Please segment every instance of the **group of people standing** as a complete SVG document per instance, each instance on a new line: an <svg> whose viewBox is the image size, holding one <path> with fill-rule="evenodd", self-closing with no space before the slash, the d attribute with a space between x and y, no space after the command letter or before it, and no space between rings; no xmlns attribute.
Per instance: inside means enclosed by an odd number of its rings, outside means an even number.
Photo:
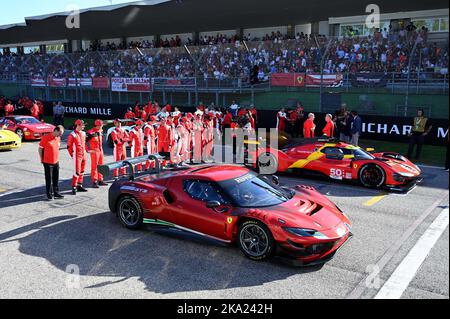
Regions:
<svg viewBox="0 0 450 319"><path fill-rule="evenodd" d="M72 188L72 194L75 195L79 192L87 192L88 190L83 187L84 178L87 162L87 155L90 154L91 164L91 177L93 188L97 188L108 185L103 181L103 177L98 171L98 166L104 164L103 139L103 129L104 123L100 120L96 120L92 129L85 133L85 124L83 120L76 120L74 131L69 134L67 145L68 154L72 158L74 171L71 184ZM60 199L64 198L59 189L59 164L61 140L65 130L63 125L55 126L54 133L43 136L39 146L39 153L41 162L44 166L46 183L46 192L48 200Z"/></svg>
<svg viewBox="0 0 450 319"><path fill-rule="evenodd" d="M362 133L362 120L357 111L348 112L344 104L340 110L334 116L331 114L325 114L325 124L321 130L319 131L315 122L317 116L313 113L309 113L305 119L304 107L299 103L295 109L290 111L286 111L286 108L282 108L277 114L277 124L276 128L280 131L290 133L294 138L298 137L309 138L321 137L338 138L342 141L358 146L360 137Z"/></svg>

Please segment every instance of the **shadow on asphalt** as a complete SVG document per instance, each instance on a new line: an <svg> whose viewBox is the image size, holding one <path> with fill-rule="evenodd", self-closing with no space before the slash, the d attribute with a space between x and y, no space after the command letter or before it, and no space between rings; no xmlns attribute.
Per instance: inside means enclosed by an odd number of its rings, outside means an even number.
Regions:
<svg viewBox="0 0 450 319"><path fill-rule="evenodd" d="M0 235L0 245L10 238L32 230L38 230L32 234L18 240L21 253L36 257L44 258L60 270L65 271L68 265L78 265L81 276L95 276L118 277L86 288L95 288L113 285L131 278L139 278L148 291L165 294L179 292L227 289L241 287L252 287L287 278L298 274L318 271L322 267L304 268L294 268L274 261L257 263L244 258L236 247L225 247L175 234L168 236L149 229L136 232L128 231L121 226L114 215L109 212L86 217L73 219L73 216L51 218L38 223L32 224Z"/></svg>

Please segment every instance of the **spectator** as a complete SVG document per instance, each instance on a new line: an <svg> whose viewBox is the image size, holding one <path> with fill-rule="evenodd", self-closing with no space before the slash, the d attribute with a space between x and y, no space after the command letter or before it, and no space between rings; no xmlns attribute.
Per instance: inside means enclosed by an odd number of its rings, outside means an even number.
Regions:
<svg viewBox="0 0 450 319"><path fill-rule="evenodd" d="M13 102L9 100L4 109L5 111L5 116L9 116L13 115L14 111L14 107L12 103Z"/></svg>
<svg viewBox="0 0 450 319"><path fill-rule="evenodd" d="M337 119L337 125L339 133L339 139L342 141L349 143L351 140L351 130L353 119L352 115L347 111L343 113L343 116L339 116Z"/></svg>
<svg viewBox="0 0 450 319"><path fill-rule="evenodd" d="M229 109L230 109L230 111L233 116L233 117L237 117L238 115L239 106L238 105L236 102L237 101L233 101Z"/></svg>
<svg viewBox="0 0 450 319"><path fill-rule="evenodd" d="M53 121L55 126L56 126L60 125L64 127L65 108L62 104L62 102L58 102L57 105L55 102L53 108L53 113L54 119Z"/></svg>
<svg viewBox="0 0 450 319"><path fill-rule="evenodd" d="M410 141L408 149L408 158L412 158L414 148L416 145L416 153L415 158L416 160L420 159L422 149L424 142L425 137L428 135L432 128L432 125L430 125L429 120L425 117L424 110L419 109L415 118L410 136Z"/></svg>
<svg viewBox="0 0 450 319"><path fill-rule="evenodd" d="M359 116L357 111L353 111L352 110L351 115L353 117L353 121L351 125L351 135L352 133L351 143L355 146L359 146L359 139L362 133L362 127L363 121L362 123L362 118Z"/></svg>

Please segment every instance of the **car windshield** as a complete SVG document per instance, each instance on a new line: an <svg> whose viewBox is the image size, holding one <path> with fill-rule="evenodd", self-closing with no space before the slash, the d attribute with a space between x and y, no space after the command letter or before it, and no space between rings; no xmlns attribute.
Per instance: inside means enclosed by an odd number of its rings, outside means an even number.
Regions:
<svg viewBox="0 0 450 319"><path fill-rule="evenodd" d="M373 160L374 158L374 156L362 149L355 149L354 151L354 155L355 159L360 160Z"/></svg>
<svg viewBox="0 0 450 319"><path fill-rule="evenodd" d="M42 123L37 120L37 119L30 117L31 118L25 117L27 118L16 118L17 123L20 124L40 124Z"/></svg>
<svg viewBox="0 0 450 319"><path fill-rule="evenodd" d="M247 174L238 178L221 182L220 185L226 194L234 203L237 207L252 208L269 207L279 205L290 200L294 195L295 193L277 186L270 182L267 177L260 177L252 173Z"/></svg>

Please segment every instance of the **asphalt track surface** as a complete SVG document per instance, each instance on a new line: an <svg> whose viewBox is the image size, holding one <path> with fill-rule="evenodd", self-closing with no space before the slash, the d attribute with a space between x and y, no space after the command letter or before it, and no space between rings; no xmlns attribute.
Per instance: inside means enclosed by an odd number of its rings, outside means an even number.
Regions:
<svg viewBox="0 0 450 319"><path fill-rule="evenodd" d="M447 224L423 262L416 263L417 271L401 293L401 298L449 298L449 243L448 220L449 193L448 188L449 174L438 168L424 168L424 182L407 195L385 194L355 186L296 176L281 176L282 183L293 186L301 184L314 186L338 205L352 219L354 238L338 252L334 260L322 267L306 268L294 268L275 261L259 263L245 259L237 247L225 247L175 233L160 232L150 229L134 232L124 229L109 211L107 204L107 189L93 190L75 197L69 194L72 163L66 151L62 151L61 167L62 189L67 192L64 201L46 202L45 198L43 169L37 155L38 143L25 143L21 149L0 154L0 298L212 298L216 299L243 298L374 298L414 247L438 217L447 215ZM85 185L91 184L87 176ZM112 161L110 154L106 159Z"/></svg>

